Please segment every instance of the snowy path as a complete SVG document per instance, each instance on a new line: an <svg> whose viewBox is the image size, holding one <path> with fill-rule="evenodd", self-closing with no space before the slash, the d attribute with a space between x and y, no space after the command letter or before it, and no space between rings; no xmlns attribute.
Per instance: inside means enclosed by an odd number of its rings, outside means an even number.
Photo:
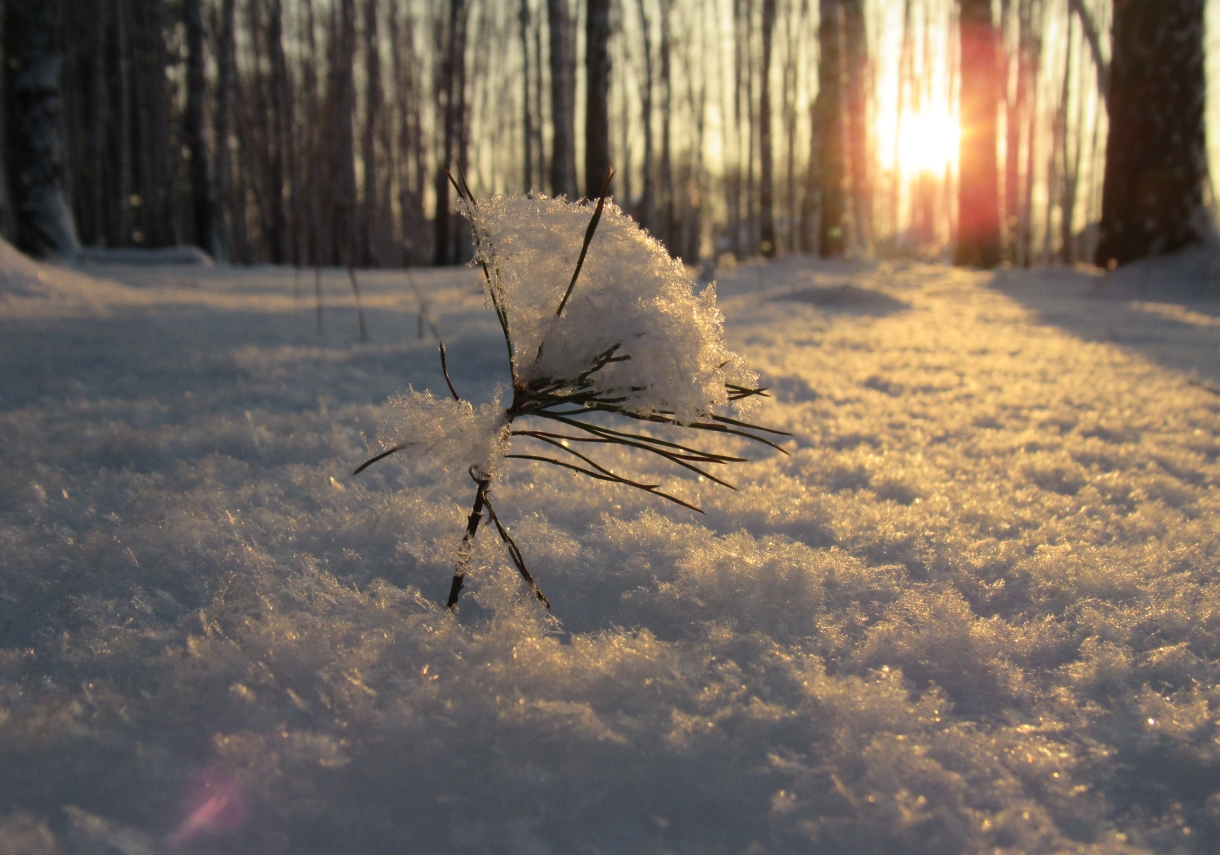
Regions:
<svg viewBox="0 0 1220 855"><path fill-rule="evenodd" d="M1188 381L1220 387L1220 305L1181 288L1149 297L1130 274L1094 297L1095 277L1066 271L985 276L919 265L814 266L791 260L723 272L719 290L730 346L745 354L776 394L759 419L793 433L788 456L753 447L731 474L740 493L662 472L670 490L705 507L703 517L633 492L514 462L495 502L555 609L549 618L526 598L497 541L482 536L459 621L439 608L474 487L421 461L387 461L352 479L391 394L407 386L444 390L432 338L416 338L418 302L404 273L361 273L372 342L359 343L345 274L326 271L325 335L314 332L311 271L108 268L107 311L79 302L34 310L29 294L0 312L0 851L24 834L47 851L388 852L1209 852L1220 835L1220 396ZM505 378L502 341L469 270L413 273L449 350L453 381L464 396L485 401ZM49 281L70 295L85 281L50 267ZM646 476L650 461L625 457L627 470Z"/></svg>

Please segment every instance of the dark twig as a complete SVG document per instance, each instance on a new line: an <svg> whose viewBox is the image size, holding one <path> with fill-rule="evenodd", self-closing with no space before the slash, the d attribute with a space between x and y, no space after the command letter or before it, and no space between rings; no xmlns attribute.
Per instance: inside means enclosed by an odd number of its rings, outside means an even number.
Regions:
<svg viewBox="0 0 1220 855"><path fill-rule="evenodd" d="M460 397L456 391L451 380L447 368L446 353L443 342L439 342L439 349L441 365L445 380L452 395L455 401L461 401Z"/></svg>
<svg viewBox="0 0 1220 855"><path fill-rule="evenodd" d="M368 332L362 308L361 294L354 267L349 263L347 268L353 291L358 319L359 332L361 341L368 341Z"/></svg>
<svg viewBox="0 0 1220 855"><path fill-rule="evenodd" d="M323 335L323 315L322 286L321 281L322 275L321 264L315 265L315 292L316 314L316 330L318 335Z"/></svg>
<svg viewBox="0 0 1220 855"><path fill-rule="evenodd" d="M520 549L500 521L484 489L483 493L484 503L490 517L502 539L508 548L511 559L524 580L538 599L550 610L551 605L548 598L542 592L525 565Z"/></svg>
<svg viewBox="0 0 1220 855"><path fill-rule="evenodd" d="M615 169L610 169L607 174L593 216L587 229L577 263L569 285L556 311L556 317L560 316L573 289L583 265L588 249L601 217L607 193L612 179L615 173Z"/></svg>
<svg viewBox="0 0 1220 855"><path fill-rule="evenodd" d="M1215 395L1220 396L1220 390L1204 382L1188 378L1187 381L1190 385L1203 389Z"/></svg>
<svg viewBox="0 0 1220 855"><path fill-rule="evenodd" d="M475 469L472 465L469 470L470 475L477 485L476 496L467 524L467 529L460 546L455 566L455 571L446 605L451 610L455 609L463 585L467 567L473 552L475 536L483 515L483 509L486 503L486 489L490 482L490 478L486 476L480 477L475 475Z"/></svg>
<svg viewBox="0 0 1220 855"><path fill-rule="evenodd" d="M410 446L410 442L404 444L396 445L368 459L353 471L353 476L357 475L373 464L389 456Z"/></svg>

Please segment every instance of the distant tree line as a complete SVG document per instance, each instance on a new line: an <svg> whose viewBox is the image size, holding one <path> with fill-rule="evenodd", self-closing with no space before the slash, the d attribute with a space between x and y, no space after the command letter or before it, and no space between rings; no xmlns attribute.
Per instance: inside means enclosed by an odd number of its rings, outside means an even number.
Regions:
<svg viewBox="0 0 1220 855"><path fill-rule="evenodd" d="M953 247L957 264L986 267L1084 259L1116 264L1200 240L1209 230L1210 187L1203 141L1203 0L1000 0L997 11L990 0L891 0L901 19L898 57L884 57L864 0L18 0L3 0L0 232L31 254L73 253L76 248L194 245L232 263L371 266L456 263L469 256L468 242L445 168L463 172L479 194L525 189L572 197L596 195L610 166L618 170L612 195L676 254L691 263L707 256L808 252L829 256ZM903 166L903 123L938 100L961 120L958 168L939 174ZM898 89L892 152L880 150L878 113L882 86Z"/></svg>

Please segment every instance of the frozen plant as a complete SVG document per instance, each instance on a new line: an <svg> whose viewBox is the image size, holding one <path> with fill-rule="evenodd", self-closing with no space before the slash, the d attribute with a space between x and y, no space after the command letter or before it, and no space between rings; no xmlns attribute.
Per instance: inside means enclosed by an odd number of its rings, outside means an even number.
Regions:
<svg viewBox="0 0 1220 855"><path fill-rule="evenodd" d="M659 486L626 478L592 459L592 447L611 444L645 451L733 490L732 485L704 469L745 459L607 425L607 414L635 421L734 435L785 450L759 433L784 434L743 420L766 393L742 357L726 349L713 284L696 295L682 265L606 196L612 171L590 218L587 205L544 196L513 194L476 202L464 180L457 188L460 211L469 219L489 301L502 329L509 359L512 399L506 408L500 399L476 408L460 398L449 379L443 342L440 347L441 362L453 401L412 390L391 399L395 413L382 427L389 446L360 466L355 472L408 447L443 465L467 468L477 490L446 605L456 605L484 511L501 536L518 571L539 600L550 606L526 567L520 551L494 510L488 495L504 458L523 459L561 467L592 478L637 488L702 513L698 507L659 490ZM510 442L515 436L536 441L546 453L510 453ZM731 406L738 418L717 414L714 408Z"/></svg>

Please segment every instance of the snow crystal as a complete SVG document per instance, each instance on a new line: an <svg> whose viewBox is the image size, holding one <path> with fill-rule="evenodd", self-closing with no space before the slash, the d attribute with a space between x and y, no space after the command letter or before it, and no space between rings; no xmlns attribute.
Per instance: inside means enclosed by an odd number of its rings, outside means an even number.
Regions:
<svg viewBox="0 0 1220 855"><path fill-rule="evenodd" d="M623 408L646 415L671 410L678 422L686 424L708 415L712 407L727 403L725 383L752 387L757 379L742 357L728 350L723 341L723 318L716 306L714 284L697 294L682 265L608 198L578 279L560 317L555 314L571 281L594 206L539 196L515 194L497 197L461 208L474 225L479 243L476 258L491 270L490 288L504 310L514 348L513 369L518 384L540 386L556 381L574 381L608 351L630 359L609 363L593 376L593 389L602 396L625 398ZM740 411L756 402L747 398L737 404Z"/></svg>

